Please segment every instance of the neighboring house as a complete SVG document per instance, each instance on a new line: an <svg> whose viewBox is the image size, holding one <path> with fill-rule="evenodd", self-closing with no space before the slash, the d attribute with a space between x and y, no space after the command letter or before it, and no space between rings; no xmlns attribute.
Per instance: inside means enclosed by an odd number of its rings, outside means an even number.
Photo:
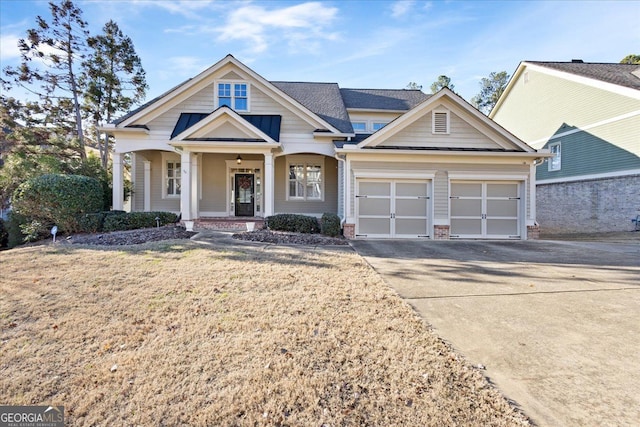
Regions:
<svg viewBox="0 0 640 427"><path fill-rule="evenodd" d="M630 220L640 213L640 65L609 63L586 63L580 60L569 62L521 62L501 97L489 116L534 148L547 148L554 156L537 168L537 216L542 232L555 233L598 232L632 230L635 226Z"/></svg>
<svg viewBox="0 0 640 427"><path fill-rule="evenodd" d="M114 209L119 209L123 190L122 165L124 153L132 153L133 211L162 210L180 212L183 220L203 221L208 218L260 218L279 213L297 213L318 216L325 212L337 213L342 219L347 238L396 237L446 239L451 238L501 238L522 239L535 236L535 204L535 164L545 157L483 115L448 88L430 96L415 90L342 89L334 83L269 82L229 54L210 68L102 129L115 136L114 171Z"/></svg>

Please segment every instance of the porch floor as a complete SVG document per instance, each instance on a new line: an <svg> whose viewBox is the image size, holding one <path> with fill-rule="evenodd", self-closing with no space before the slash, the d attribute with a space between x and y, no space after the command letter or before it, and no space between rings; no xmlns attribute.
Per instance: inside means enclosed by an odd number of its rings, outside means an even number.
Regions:
<svg viewBox="0 0 640 427"><path fill-rule="evenodd" d="M204 230L227 231L247 231L251 225L248 223L253 223L256 230L263 228L265 222L263 217L200 217L194 221L194 230Z"/></svg>

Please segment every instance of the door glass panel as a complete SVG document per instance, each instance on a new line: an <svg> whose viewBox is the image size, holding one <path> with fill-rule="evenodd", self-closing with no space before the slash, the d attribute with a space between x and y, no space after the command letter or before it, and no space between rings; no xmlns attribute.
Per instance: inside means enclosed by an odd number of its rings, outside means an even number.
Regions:
<svg viewBox="0 0 640 427"><path fill-rule="evenodd" d="M395 223L395 231L396 235L427 235L427 221L424 219L402 219L396 218Z"/></svg>
<svg viewBox="0 0 640 427"><path fill-rule="evenodd" d="M459 197L482 197L482 184L470 183L451 183L451 195Z"/></svg>
<svg viewBox="0 0 640 427"><path fill-rule="evenodd" d="M482 216L482 200L467 200L451 199L451 216Z"/></svg>
<svg viewBox="0 0 640 427"><path fill-rule="evenodd" d="M517 217L518 207L518 200L487 200L487 215L490 216Z"/></svg>
<svg viewBox="0 0 640 427"><path fill-rule="evenodd" d="M487 197L518 197L518 186L517 184L487 183Z"/></svg>
<svg viewBox="0 0 640 427"><path fill-rule="evenodd" d="M480 235L482 231L482 219L451 219L451 229L450 233L457 235Z"/></svg>
<svg viewBox="0 0 640 427"><path fill-rule="evenodd" d="M382 215L390 218L391 211L390 210L390 199L359 198L359 215Z"/></svg>
<svg viewBox="0 0 640 427"><path fill-rule="evenodd" d="M424 183L396 183L396 197L411 196L418 196L427 197L427 185Z"/></svg>
<svg viewBox="0 0 640 427"><path fill-rule="evenodd" d="M517 219L487 219L487 235L519 235L517 228Z"/></svg>
<svg viewBox="0 0 640 427"><path fill-rule="evenodd" d="M396 216L420 216L427 217L427 205L425 199L396 199L396 208L395 210Z"/></svg>
<svg viewBox="0 0 640 427"><path fill-rule="evenodd" d="M360 218L358 223L359 227L358 234L375 234L390 235L390 219L380 218Z"/></svg>
<svg viewBox="0 0 640 427"><path fill-rule="evenodd" d="M390 196L390 183L386 182L359 182L359 195L389 196Z"/></svg>

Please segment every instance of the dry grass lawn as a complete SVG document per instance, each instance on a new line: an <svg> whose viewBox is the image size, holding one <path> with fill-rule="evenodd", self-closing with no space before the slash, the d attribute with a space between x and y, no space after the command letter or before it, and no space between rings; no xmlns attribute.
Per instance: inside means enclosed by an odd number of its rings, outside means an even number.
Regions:
<svg viewBox="0 0 640 427"><path fill-rule="evenodd" d="M62 244L30 247L0 253L0 376L1 404L64 405L67 425L167 425L222 426L245 425L335 426L359 425L448 426L529 425L527 421L473 368L434 335L359 256L347 250L280 247L266 248L246 243L227 246L207 246L189 241L166 241L114 249Z"/></svg>

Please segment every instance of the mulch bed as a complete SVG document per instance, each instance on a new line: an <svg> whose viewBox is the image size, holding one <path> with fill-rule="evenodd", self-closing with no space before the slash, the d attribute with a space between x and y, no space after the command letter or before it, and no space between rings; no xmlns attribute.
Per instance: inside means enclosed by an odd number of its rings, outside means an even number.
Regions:
<svg viewBox="0 0 640 427"><path fill-rule="evenodd" d="M343 237L331 237L319 234L296 233L275 231L263 229L250 232L245 232L233 234L234 239L257 242L261 242L277 244L310 245L314 246L335 245L348 245L348 241Z"/></svg>

